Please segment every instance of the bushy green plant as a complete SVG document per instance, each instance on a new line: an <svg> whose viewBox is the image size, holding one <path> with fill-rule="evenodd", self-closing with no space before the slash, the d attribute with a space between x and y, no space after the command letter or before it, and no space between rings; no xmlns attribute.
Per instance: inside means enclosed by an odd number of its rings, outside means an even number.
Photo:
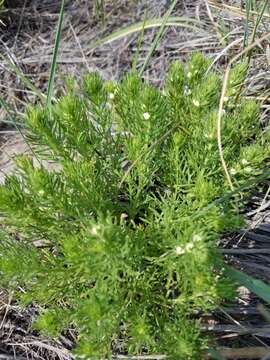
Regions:
<svg viewBox="0 0 270 360"><path fill-rule="evenodd" d="M234 296L234 286L223 272L223 263L217 249L217 242L221 234L237 229L243 224L239 203L231 201L216 202L205 211L200 211L229 190L221 165L216 136L216 119L222 80L216 71L207 72L209 62L201 55L195 55L187 65L177 62L172 65L162 92L146 83L136 73L129 74L120 83L104 82L96 73L86 75L80 83L70 79L65 94L55 102L50 110L34 107L27 110L27 136L38 161L29 156L20 156L16 159L17 173L7 178L0 190L0 207L7 234L1 243L1 283L10 288L24 287L25 292L16 291L22 303L35 302L43 306L44 310L35 325L51 336L56 336L71 325L78 330L77 354L94 359L109 357L114 352L133 354L161 352L177 359L200 359L202 350L207 346L205 337L200 336L200 322L195 313L215 308L225 299ZM247 179L260 173L264 163L269 159L269 143L259 124L259 108L255 101L245 100L235 101L247 69L244 63L232 70L226 99L222 130L224 157L235 185L240 185ZM50 170L44 160L58 165Z"/></svg>

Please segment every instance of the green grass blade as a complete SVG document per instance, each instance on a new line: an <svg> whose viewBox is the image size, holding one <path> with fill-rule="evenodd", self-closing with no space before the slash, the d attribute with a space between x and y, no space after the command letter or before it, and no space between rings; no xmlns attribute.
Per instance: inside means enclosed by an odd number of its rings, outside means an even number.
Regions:
<svg viewBox="0 0 270 360"><path fill-rule="evenodd" d="M208 351L212 358L212 359L219 360L225 360L227 359L223 357L217 350L213 349L209 349L209 351Z"/></svg>
<svg viewBox="0 0 270 360"><path fill-rule="evenodd" d="M12 125L17 128L19 126L23 126L23 124L15 119L14 114L13 116L14 111L13 111L8 103L0 96L0 109L3 108L6 112L9 118L9 120L1 120L1 123L6 123Z"/></svg>
<svg viewBox="0 0 270 360"><path fill-rule="evenodd" d="M57 28L56 36L54 48L52 61L48 85L47 97L46 102L46 106L49 110L50 112L51 107L51 103L53 91L54 82L57 64L57 58L59 50L61 37L63 21L64 17L64 10L65 0L61 0L61 5L59 17Z"/></svg>
<svg viewBox="0 0 270 360"><path fill-rule="evenodd" d="M105 19L105 15L104 0L95 0L95 14L97 18L97 19L101 19L101 20L104 25Z"/></svg>
<svg viewBox="0 0 270 360"><path fill-rule="evenodd" d="M7 62L12 71L14 71L14 72L26 87L32 91L41 101L44 101L46 98L46 96L32 84L32 83L22 72L8 57L2 54L0 54L0 56L3 60Z"/></svg>
<svg viewBox="0 0 270 360"><path fill-rule="evenodd" d="M245 27L244 38L243 43L244 41L244 47L247 47L248 45L249 30L249 26L250 16L252 8L252 0L247 0L246 5L246 18Z"/></svg>
<svg viewBox="0 0 270 360"><path fill-rule="evenodd" d="M268 4L268 0L265 0L265 1L258 16L256 20L252 34L250 43L253 43L255 40L258 29L259 26L262 20ZM248 52L248 63L250 63L251 59L252 51Z"/></svg>
<svg viewBox="0 0 270 360"><path fill-rule="evenodd" d="M253 33L251 42L252 44L255 40L255 39L257 32L259 26L263 18L263 16L266 10L268 4L268 0L265 0L265 1L260 12L258 17L257 17Z"/></svg>
<svg viewBox="0 0 270 360"><path fill-rule="evenodd" d="M234 269L235 268L228 267L226 270L226 274L233 280L244 286L254 293L259 297L268 303L270 303L270 286L265 283L264 282L242 272Z"/></svg>
<svg viewBox="0 0 270 360"><path fill-rule="evenodd" d="M179 0L174 0L172 4L167 12L163 18L160 28L155 38L149 51L142 67L139 73L140 73L141 76L148 65L153 53L157 47L160 42L162 37L164 34L166 26L166 24L168 20L178 1Z"/></svg>
<svg viewBox="0 0 270 360"><path fill-rule="evenodd" d="M99 46L101 46L123 38L127 36L137 32L141 32L143 28L145 29L157 28L161 27L164 20L159 18L149 20L140 22L129 26L115 32L95 42L90 46L89 50L92 50ZM184 27L192 29L199 29L193 24L199 24L199 21L185 17L168 17L167 21L165 25L166 27L170 26L179 27Z"/></svg>
<svg viewBox="0 0 270 360"><path fill-rule="evenodd" d="M144 36L145 30L145 26L147 19L147 15L146 13L144 20L143 25L138 42L137 41L136 52L132 61L132 69L134 72L136 71L139 55L141 49Z"/></svg>

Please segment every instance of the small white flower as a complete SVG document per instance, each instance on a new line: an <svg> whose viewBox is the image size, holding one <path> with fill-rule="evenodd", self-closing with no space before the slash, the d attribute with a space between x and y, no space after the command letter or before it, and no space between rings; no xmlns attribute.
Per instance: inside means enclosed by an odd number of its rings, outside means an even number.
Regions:
<svg viewBox="0 0 270 360"><path fill-rule="evenodd" d="M90 232L92 232L90 233L94 236L98 235L98 231L100 228L100 226L93 226Z"/></svg>
<svg viewBox="0 0 270 360"><path fill-rule="evenodd" d="M205 133L204 135L206 138L211 140L212 138L213 140L213 134L211 133Z"/></svg>
<svg viewBox="0 0 270 360"><path fill-rule="evenodd" d="M249 162L245 159L242 159L241 163L244 165L247 165L248 163Z"/></svg>
<svg viewBox="0 0 270 360"><path fill-rule="evenodd" d="M122 222L126 220L128 218L128 214L124 213L122 213L120 217L120 221Z"/></svg>
<svg viewBox="0 0 270 360"><path fill-rule="evenodd" d="M45 194L44 190L40 190L39 192L38 190L38 194L42 196Z"/></svg>
<svg viewBox="0 0 270 360"><path fill-rule="evenodd" d="M230 170L230 174L234 175L238 174L237 173L236 169L232 168Z"/></svg>
<svg viewBox="0 0 270 360"><path fill-rule="evenodd" d="M192 243L188 243L186 246L186 251L190 251L194 246L194 244Z"/></svg>
<svg viewBox="0 0 270 360"><path fill-rule="evenodd" d="M192 74L191 72L188 72L187 75L188 78L191 78Z"/></svg>
<svg viewBox="0 0 270 360"><path fill-rule="evenodd" d="M199 241L203 240L202 239L201 235L197 234L194 234L193 236L193 240L194 242Z"/></svg>
<svg viewBox="0 0 270 360"><path fill-rule="evenodd" d="M194 106L199 107L200 106L200 102L197 100L193 100L193 102Z"/></svg>
<svg viewBox="0 0 270 360"><path fill-rule="evenodd" d="M145 120L149 120L150 118L150 114L147 112L146 111L143 115L143 116Z"/></svg>
<svg viewBox="0 0 270 360"><path fill-rule="evenodd" d="M252 167L245 167L244 170L246 173L251 173L253 171Z"/></svg>
<svg viewBox="0 0 270 360"><path fill-rule="evenodd" d="M113 93L109 93L109 99L113 100L115 96Z"/></svg>
<svg viewBox="0 0 270 360"><path fill-rule="evenodd" d="M230 97L225 96L224 98L224 102L228 102L229 98Z"/></svg>
<svg viewBox="0 0 270 360"><path fill-rule="evenodd" d="M185 251L181 246L177 246L175 249L176 254L179 255L186 253L185 252Z"/></svg>

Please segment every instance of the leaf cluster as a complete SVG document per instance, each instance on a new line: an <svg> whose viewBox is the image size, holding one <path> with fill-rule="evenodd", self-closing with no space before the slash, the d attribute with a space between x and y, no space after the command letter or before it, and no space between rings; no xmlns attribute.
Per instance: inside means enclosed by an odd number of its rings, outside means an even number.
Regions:
<svg viewBox="0 0 270 360"><path fill-rule="evenodd" d="M27 136L38 161L29 155L16 158L17 170L0 188L0 209L8 234L4 236L0 246L1 261L0 268L2 284L17 289L19 285L25 287L25 293L17 293L22 303L32 301L42 305L44 309L35 326L54 337L72 325L78 329L77 354L99 359L117 352L132 354L160 352L178 359L200 359L200 353L206 346L206 339L200 335L197 312L213 309L225 299L234 296L234 284L223 273L223 263L217 248L217 241L221 235L242 226L241 206L238 201L219 202L193 221L191 216L229 191L220 162L216 134L216 120L222 83L221 76L215 71L208 71L209 61L197 53L187 65L177 62L172 65L162 91L145 82L135 73L129 73L120 83L104 82L97 73L88 74L80 81L68 80L64 95L53 104L50 110L35 106L27 110ZM246 75L247 67L241 63L232 70L223 116L222 137L224 156L235 184L240 185L247 179L260 173L269 160L269 137L259 124L259 106L255 101L238 98L238 91Z"/></svg>

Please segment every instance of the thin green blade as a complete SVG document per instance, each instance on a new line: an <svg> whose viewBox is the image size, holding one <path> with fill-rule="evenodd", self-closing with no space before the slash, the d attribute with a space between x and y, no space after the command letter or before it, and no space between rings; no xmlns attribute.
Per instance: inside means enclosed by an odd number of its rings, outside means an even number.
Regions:
<svg viewBox="0 0 270 360"><path fill-rule="evenodd" d="M139 32L143 30L154 28L158 28L162 26L164 19L160 18L156 18L154 19L148 20L136 23L119 30L97 41L90 45L90 50L92 50L99 46L101 46L123 38L134 33ZM192 29L198 29L194 24L200 23L194 19L192 19L185 17L168 17L165 26L184 27Z"/></svg>
<svg viewBox="0 0 270 360"><path fill-rule="evenodd" d="M50 111L53 91L54 82L57 64L57 58L59 50L61 37L63 21L64 17L64 10L65 0L61 0L61 6L58 23L57 28L55 43L53 54L53 57L51 66L49 80L48 85L47 98L46 102L46 106Z"/></svg>
<svg viewBox="0 0 270 360"><path fill-rule="evenodd" d="M234 269L230 267L229 266L226 270L226 274L233 280L244 286L266 302L270 303L270 286L268 285L264 282L251 276L246 274L243 272Z"/></svg>

